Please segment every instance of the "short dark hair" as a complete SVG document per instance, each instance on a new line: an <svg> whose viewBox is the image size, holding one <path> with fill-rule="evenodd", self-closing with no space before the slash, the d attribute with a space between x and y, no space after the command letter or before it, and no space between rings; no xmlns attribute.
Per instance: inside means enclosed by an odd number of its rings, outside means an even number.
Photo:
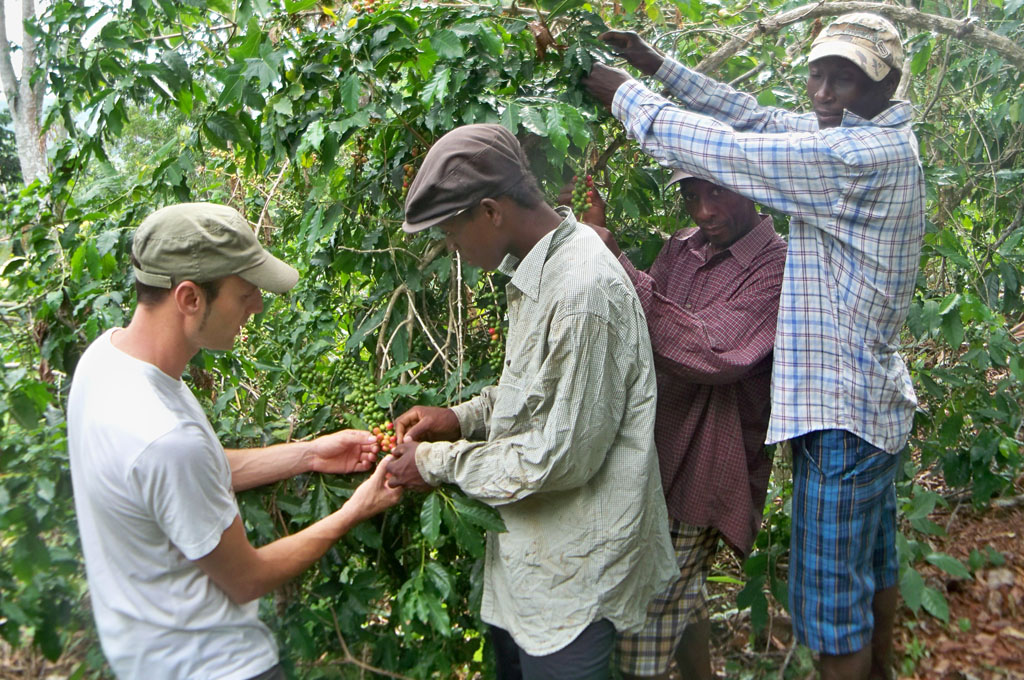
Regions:
<svg viewBox="0 0 1024 680"><path fill-rule="evenodd" d="M523 178L502 194L525 208L534 208L545 202L544 195L534 174L529 170L530 165L526 155L520 145L518 152L520 163L524 171Z"/></svg>

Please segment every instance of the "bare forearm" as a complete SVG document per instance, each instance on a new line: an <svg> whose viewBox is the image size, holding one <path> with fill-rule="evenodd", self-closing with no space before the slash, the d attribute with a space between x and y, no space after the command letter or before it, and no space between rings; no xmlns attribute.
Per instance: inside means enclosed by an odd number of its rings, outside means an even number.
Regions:
<svg viewBox="0 0 1024 680"><path fill-rule="evenodd" d="M235 491L241 491L285 479L311 470L312 451L309 442L291 442L258 449L239 449L226 451L232 474L232 486Z"/></svg>
<svg viewBox="0 0 1024 680"><path fill-rule="evenodd" d="M278 588L308 569L358 523L367 517L346 505L337 511L297 533L284 537L257 549L251 565L251 578L247 579L246 587L248 591L241 596L241 602L256 599Z"/></svg>

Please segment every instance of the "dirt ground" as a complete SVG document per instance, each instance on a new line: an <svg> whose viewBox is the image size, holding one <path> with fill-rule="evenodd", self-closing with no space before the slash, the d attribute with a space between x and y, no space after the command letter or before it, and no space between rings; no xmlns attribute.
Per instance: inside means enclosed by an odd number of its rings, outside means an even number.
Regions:
<svg viewBox="0 0 1024 680"><path fill-rule="evenodd" d="M933 549L956 557L966 565L973 548L986 555L989 546L1006 560L999 566L988 561L968 580L957 580L932 565L918 566L928 585L944 591L949 605L948 625L922 611L916 615L902 603L896 625L896 657L899 677L911 680L1024 680L1024 507L992 509L980 514L965 505L950 511L937 511L930 518L948 531L945 537L928 537ZM712 611L719 611L712 624L713 665L719 679L814 678L813 660L807 649L794 645L788 618L780 611L773 612L770 632L751 644L749 624L743 613L723 615L741 586L712 587ZM717 565L728 573L739 569L727 563Z"/></svg>
<svg viewBox="0 0 1024 680"><path fill-rule="evenodd" d="M947 527L947 536L933 540L934 547L967 563L972 548L985 554L987 545L1005 557L1005 563L996 566L990 563L975 571L973 580L955 580L931 565L922 570L928 582L944 591L950 606L949 626L925 614L916 619L904 608L902 625L898 625L898 643L901 655L919 656L913 673L903 676L917 680L957 680L1024 679L1024 507L991 510L982 515L963 509L946 518L936 517L937 523Z"/></svg>
<svg viewBox="0 0 1024 680"><path fill-rule="evenodd" d="M916 615L902 605L897 623L896 657L900 668L899 677L909 680L1024 680L1024 507L992 509L980 514L963 505L932 514L931 519L948 530L946 536L929 538L934 549L952 555L967 564L972 548L984 554L989 546L1006 560L997 566L989 560L967 580L954 580L937 568L927 565L920 568L928 584L945 592L950 608L949 625L922 612ZM735 595L742 586L716 583L712 588L712 638L713 664L718 678L731 680L788 679L802 680L815 677L809 651L793 644L788 618L781 612L772 612L770 631L751 643L747 612L734 612ZM0 640L0 680L15 679L63 680L72 676L86 651L74 644L65 658L54 664L24 650L12 650ZM738 576L743 573L737 560L727 555L718 566L718 572Z"/></svg>

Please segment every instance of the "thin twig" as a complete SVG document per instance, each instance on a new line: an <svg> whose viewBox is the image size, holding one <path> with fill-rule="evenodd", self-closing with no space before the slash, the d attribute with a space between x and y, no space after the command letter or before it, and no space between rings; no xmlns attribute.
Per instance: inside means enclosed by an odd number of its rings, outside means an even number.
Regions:
<svg viewBox="0 0 1024 680"><path fill-rule="evenodd" d="M276 179L272 185L256 225L257 234L259 234L262 225L268 213L271 201L290 163L290 158L285 158L282 168Z"/></svg>
<svg viewBox="0 0 1024 680"><path fill-rule="evenodd" d="M357 658L352 655L342 634L334 606L330 604L330 610L336 634L344 655L343 659L333 663L344 665L354 665L363 670L399 680L412 680L412 678L373 666Z"/></svg>

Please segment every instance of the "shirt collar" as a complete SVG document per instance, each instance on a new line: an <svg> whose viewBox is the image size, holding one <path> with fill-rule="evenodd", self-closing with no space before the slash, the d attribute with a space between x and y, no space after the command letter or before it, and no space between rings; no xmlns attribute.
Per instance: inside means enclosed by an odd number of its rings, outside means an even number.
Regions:
<svg viewBox="0 0 1024 680"><path fill-rule="evenodd" d="M909 102L894 100L888 107L873 118L869 120L863 118L849 110L845 110L841 127L859 127L864 126L895 127L912 122L913 108Z"/></svg>
<svg viewBox="0 0 1024 680"><path fill-rule="evenodd" d="M754 259L768 244L775 232L772 218L767 215L760 215L761 219L754 228L722 252L729 252L741 267L745 269L752 263ZM692 251L702 250L701 256L704 258L706 246L710 245L698 228L694 229L679 238L686 243L686 247Z"/></svg>
<svg viewBox="0 0 1024 680"><path fill-rule="evenodd" d="M563 206L556 209L563 217L562 222L553 230L540 239L521 261L515 255L507 254L497 269L503 273L512 277L510 284L535 301L539 299L542 273L544 266L550 256L577 228L577 221L569 208Z"/></svg>

